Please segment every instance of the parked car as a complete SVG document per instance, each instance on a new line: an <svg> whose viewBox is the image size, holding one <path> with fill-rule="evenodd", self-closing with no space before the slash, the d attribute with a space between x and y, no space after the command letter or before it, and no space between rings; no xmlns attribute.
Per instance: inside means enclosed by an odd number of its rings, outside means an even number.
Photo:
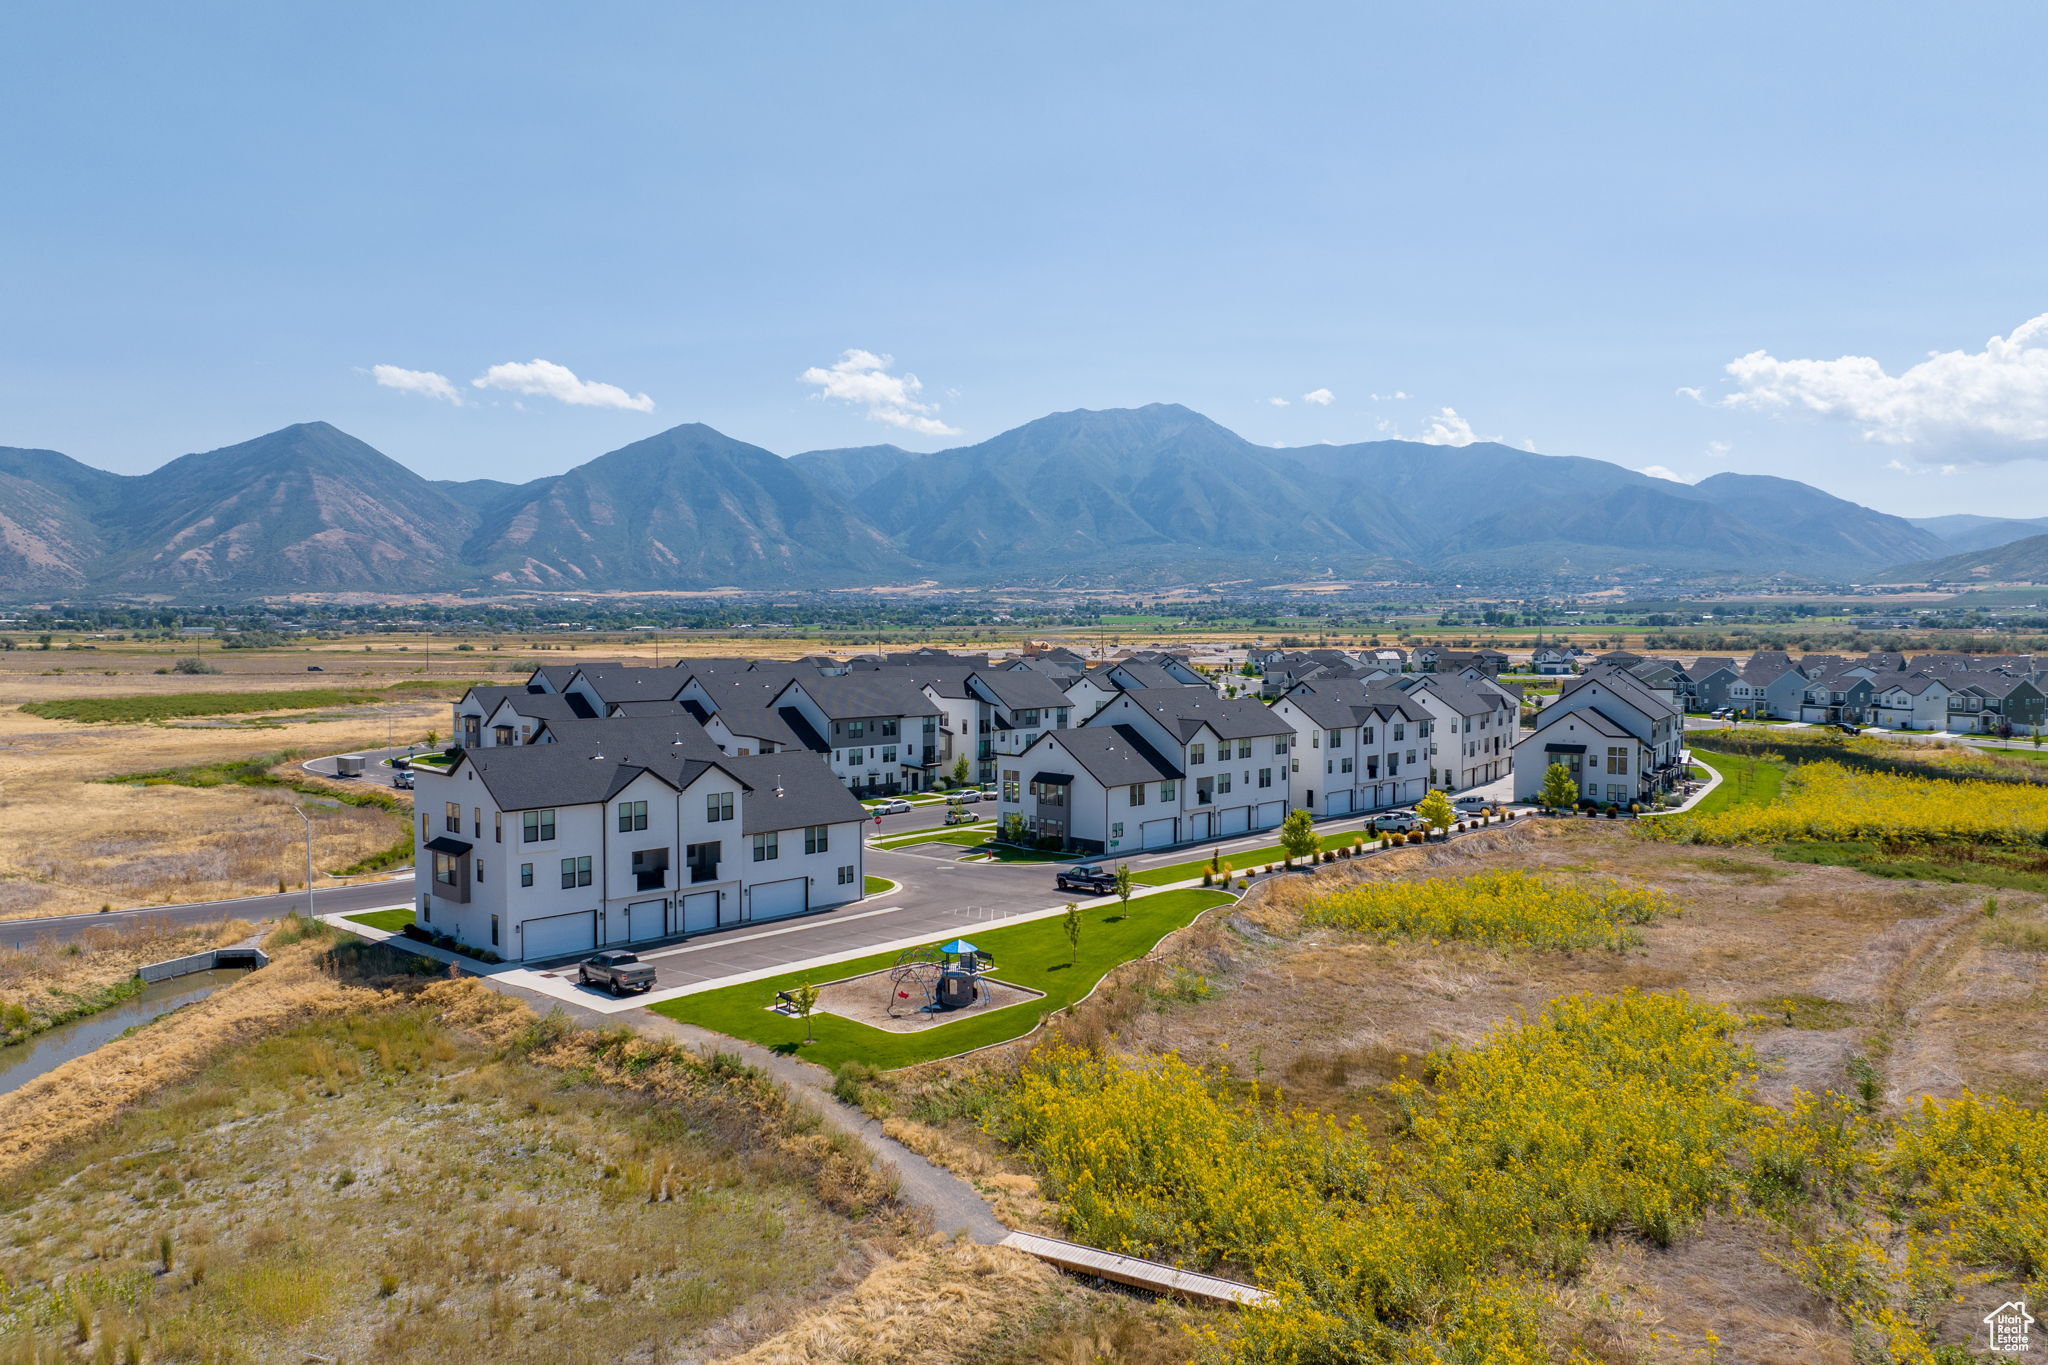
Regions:
<svg viewBox="0 0 2048 1365"><path fill-rule="evenodd" d="M1854 736L1861 734L1861 729L1854 724L1844 721L1831 722L1832 727L1844 734Z"/></svg>
<svg viewBox="0 0 2048 1365"><path fill-rule="evenodd" d="M909 801L898 798L881 801L870 808L872 813L876 815L884 815L904 813L910 812L913 808Z"/></svg>
<svg viewBox="0 0 2048 1365"><path fill-rule="evenodd" d="M962 789L948 793L945 799L948 804L961 805L974 803L983 799L983 794L977 789Z"/></svg>
<svg viewBox="0 0 2048 1365"><path fill-rule="evenodd" d="M1424 827L1425 823L1413 809L1399 809L1381 813L1373 820L1374 829L1384 832L1410 832Z"/></svg>
<svg viewBox="0 0 2048 1365"><path fill-rule="evenodd" d="M975 813L959 807L955 807L947 810L942 823L947 826L962 825L978 823L982 817Z"/></svg>
<svg viewBox="0 0 2048 1365"><path fill-rule="evenodd" d="M306 672L324 672L324 667L316 664L306 666Z"/></svg>
<svg viewBox="0 0 2048 1365"><path fill-rule="evenodd" d="M415 788L415 775L409 770L398 770L393 775L392 784L395 789L411 790Z"/></svg>
<svg viewBox="0 0 2048 1365"><path fill-rule="evenodd" d="M630 990L649 991L655 982L657 971L650 965L641 963L633 952L622 950L605 950L578 965L578 984L585 986L605 986L615 997Z"/></svg>
<svg viewBox="0 0 2048 1365"><path fill-rule="evenodd" d="M1079 865L1060 872L1056 878L1056 889L1063 891L1080 891L1098 895L1116 892L1116 879L1114 874L1099 866L1089 865Z"/></svg>

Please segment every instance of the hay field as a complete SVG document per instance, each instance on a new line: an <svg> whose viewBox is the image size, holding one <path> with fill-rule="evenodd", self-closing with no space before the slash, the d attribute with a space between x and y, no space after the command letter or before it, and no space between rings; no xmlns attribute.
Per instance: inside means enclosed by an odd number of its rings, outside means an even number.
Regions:
<svg viewBox="0 0 2048 1365"><path fill-rule="evenodd" d="M116 786L96 779L301 749L313 755L384 745L388 721L384 715L281 716L273 726L92 725L39 719L11 707L0 710L0 920L232 897L303 885L304 835L289 792L242 787ZM393 817L376 809L308 807L314 821L316 874L348 866L390 846L401 833ZM414 703L395 710L388 723L399 743L423 739L429 729L448 729L446 703Z"/></svg>
<svg viewBox="0 0 2048 1365"><path fill-rule="evenodd" d="M1159 965L1126 973L1060 1029L1066 1041L1137 1062L1171 1053L1229 1078L1225 1099L1253 1096L1361 1125L1380 1144L1408 1142L1403 1104L1437 1081L1445 1048L1468 1048L1564 996L1683 991L1702 1003L1728 1006L1752 1021L1739 1037L1761 1063L1753 1097L1770 1115L1794 1112L1796 1092L1834 1092L1875 1134L1915 1122L1922 1098L2003 1097L2039 1104L2048 1075L2048 900L2005 891L1987 908L1986 888L1877 879L1845 868L1775 862L1767 852L1661 845L1597 822L1528 822L1498 836L1283 881L1230 918L1184 934ZM1738 1201L1709 1211L1664 1250L1630 1234L1592 1244L1586 1264L1543 1290L1542 1332L1603 1359L1672 1362L1712 1359L1838 1365L1874 1358L1873 1330L1820 1269L1796 1275L1805 1234ZM1310 897L1353 881L1509 872L1618 878L1668 892L1678 911L1639 927L1640 943L1616 950L1548 951L1351 933L1304 916ZM878 1082L876 1104L945 1136L919 1148L961 1169L1025 1179L1040 1172L980 1129L990 1094L1015 1073L1019 1049ZM1966 1342L1975 1318L2026 1288L2012 1269L1958 1264L1896 1300L1931 1341ZM1858 1216L1876 1217L1877 1246L1906 1263L1904 1232L1883 1222L1883 1199L1870 1206L1823 1204L1814 1222L1852 1245Z"/></svg>

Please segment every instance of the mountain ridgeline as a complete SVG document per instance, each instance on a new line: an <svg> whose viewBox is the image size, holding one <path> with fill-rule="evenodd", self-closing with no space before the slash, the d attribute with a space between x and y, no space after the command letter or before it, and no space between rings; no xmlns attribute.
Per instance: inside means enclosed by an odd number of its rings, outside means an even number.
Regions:
<svg viewBox="0 0 2048 1365"><path fill-rule="evenodd" d="M1279 583L1317 577L1504 582L1641 573L1841 580L1958 549L1936 532L1785 479L1724 473L1690 487L1591 459L1544 456L1489 443L1454 448L1395 441L1285 449L1257 446L1183 406L1053 414L969 447L927 454L881 445L781 457L698 424L685 424L534 482L429 481L328 423L301 424L225 449L183 456L143 476L110 475L52 451L0 448L0 593L13 597L64 592L207 594L299 591L789 589L919 583L1146 587L1195 582Z"/></svg>

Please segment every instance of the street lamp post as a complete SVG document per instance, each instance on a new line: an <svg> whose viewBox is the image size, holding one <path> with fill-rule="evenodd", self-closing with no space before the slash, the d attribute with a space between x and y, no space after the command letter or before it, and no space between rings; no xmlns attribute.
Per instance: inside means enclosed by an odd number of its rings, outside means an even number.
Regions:
<svg viewBox="0 0 2048 1365"><path fill-rule="evenodd" d="M306 889L307 903L306 914L309 919L314 915L313 896L313 866L312 829L310 819L302 806L295 805L291 807L301 820L305 828Z"/></svg>

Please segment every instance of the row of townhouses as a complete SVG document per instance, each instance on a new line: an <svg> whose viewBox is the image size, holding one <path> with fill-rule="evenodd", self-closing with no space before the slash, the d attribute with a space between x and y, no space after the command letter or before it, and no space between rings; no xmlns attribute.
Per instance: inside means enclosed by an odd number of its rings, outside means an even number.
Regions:
<svg viewBox="0 0 2048 1365"><path fill-rule="evenodd" d="M1670 679L1683 708L1699 713L1728 709L1743 717L1976 734L2032 734L2048 724L2048 659L2019 655L1904 654L1880 651L1856 657L1812 653L1796 658L1782 651L1757 651L1748 660L1711 656L1684 662L1620 653L1599 656L1603 663L1622 667L1644 679Z"/></svg>
<svg viewBox="0 0 2048 1365"><path fill-rule="evenodd" d="M1667 675L1643 676L1618 662L1597 663L1564 684L1558 697L1536 714L1535 725L1516 745L1513 768L1515 800L1535 800L1552 765L1565 766L1585 800L1618 805L1645 801L1670 788L1685 771L1683 704L1673 678Z"/></svg>

